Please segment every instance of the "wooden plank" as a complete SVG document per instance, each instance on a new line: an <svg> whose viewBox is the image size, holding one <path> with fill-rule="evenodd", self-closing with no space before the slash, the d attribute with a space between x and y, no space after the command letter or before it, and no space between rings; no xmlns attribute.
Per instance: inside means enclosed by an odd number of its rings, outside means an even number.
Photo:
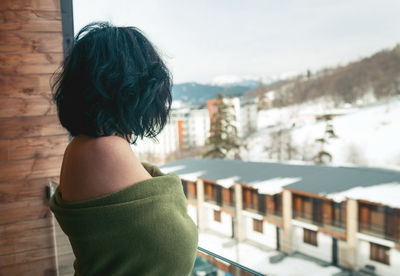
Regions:
<svg viewBox="0 0 400 276"><path fill-rule="evenodd" d="M197 183L191 182L187 182L188 184L188 192L189 198L196 198L197 193L196 184Z"/></svg>
<svg viewBox="0 0 400 276"><path fill-rule="evenodd" d="M0 10L0 31L17 31L40 32L55 32L59 33L62 29L61 20L61 13L58 11L40 11Z"/></svg>
<svg viewBox="0 0 400 276"><path fill-rule="evenodd" d="M64 135L38 137L32 138L26 138L8 139L0 140L0 161L13 160L17 160L35 158L45 158L47 157L63 155L65 149L68 143L68 136L63 134Z"/></svg>
<svg viewBox="0 0 400 276"><path fill-rule="evenodd" d="M40 74L36 75L30 75L8 76L0 76L0 96L13 96L17 94L29 95L33 95L50 94L51 89L50 88L50 84L51 74Z"/></svg>
<svg viewBox="0 0 400 276"><path fill-rule="evenodd" d="M5 203L0 203L0 223L4 225L9 224L16 223L25 220L33 220L37 219L50 218L52 214L48 206L44 203L40 201L21 201L23 202Z"/></svg>
<svg viewBox="0 0 400 276"><path fill-rule="evenodd" d="M22 229L27 229L27 230L39 228L44 228L53 226L52 222L51 217L48 217L44 218L38 218L27 220L20 221L10 224L0 224L0 237L9 233L13 233L21 230Z"/></svg>
<svg viewBox="0 0 400 276"><path fill-rule="evenodd" d="M19 252L15 253L16 254L1 255L0 258L0 267L15 264L20 264L28 262L36 261L42 259L55 256L54 247L49 247L47 248L41 248Z"/></svg>
<svg viewBox="0 0 400 276"><path fill-rule="evenodd" d="M2 236L2 239L0 239L0 256L5 255L9 255L16 254L19 252L44 248L54 247L53 232L53 227L43 228L29 229L27 230L23 229L19 231L13 233L9 233ZM43 256L43 258L51 256L53 254L49 255ZM0 262L0 266L3 265L7 265Z"/></svg>
<svg viewBox="0 0 400 276"><path fill-rule="evenodd" d="M27 137L48 136L66 134L66 130L62 128L58 120L57 116L38 116L36 117L31 117L9 118L0 118L0 139L7 139Z"/></svg>
<svg viewBox="0 0 400 276"><path fill-rule="evenodd" d="M62 62L63 58L63 54L59 53L37 53L15 54L8 54L0 53L0 71L3 75L36 74L39 72L51 74L55 72L60 66Z"/></svg>
<svg viewBox="0 0 400 276"><path fill-rule="evenodd" d="M52 102L51 95L44 95L46 94L38 95L25 95L17 95L10 97L4 96L0 96L0 101L2 104L0 107L0 118L5 118L25 116L31 116L56 115L56 106Z"/></svg>
<svg viewBox="0 0 400 276"><path fill-rule="evenodd" d="M328 201L324 200L323 205L323 223L326 224L332 224L333 214L333 210L331 201Z"/></svg>
<svg viewBox="0 0 400 276"><path fill-rule="evenodd" d="M45 53L60 52L62 45L62 33L44 33L22 32L2 31L0 34L0 53Z"/></svg>
<svg viewBox="0 0 400 276"><path fill-rule="evenodd" d="M2 162L0 168L0 186L4 182L16 180L31 179L49 177L47 178L56 177L59 175L63 156L51 156L53 157L32 159L16 160L6 162Z"/></svg>
<svg viewBox="0 0 400 276"><path fill-rule="evenodd" d="M14 264L6 266L0 268L0 276L7 276L14 275L23 276L42 275L46 276L57 275L55 259L54 257L50 257L36 261L19 264Z"/></svg>
<svg viewBox="0 0 400 276"><path fill-rule="evenodd" d="M15 201L34 200L38 201L42 200L46 198L46 187L50 181L58 181L57 177L52 178L46 177L48 178L33 179L16 181L10 182L6 182L0 183L0 203L15 202Z"/></svg>
<svg viewBox="0 0 400 276"><path fill-rule="evenodd" d="M273 198L271 195L266 195L266 209L267 215L269 214L273 214L275 211L275 206Z"/></svg>
<svg viewBox="0 0 400 276"><path fill-rule="evenodd" d="M40 11L38 10L45 11L59 11L60 9L60 1L58 0L3 0L1 1L0 2L0 10L33 10Z"/></svg>

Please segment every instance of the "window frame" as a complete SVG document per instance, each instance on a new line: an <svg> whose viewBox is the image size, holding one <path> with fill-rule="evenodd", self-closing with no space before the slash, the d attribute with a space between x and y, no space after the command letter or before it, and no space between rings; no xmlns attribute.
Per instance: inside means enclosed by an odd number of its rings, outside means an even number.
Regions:
<svg viewBox="0 0 400 276"><path fill-rule="evenodd" d="M263 220L258 220L260 219L253 218L253 230L254 232L263 233Z"/></svg>
<svg viewBox="0 0 400 276"><path fill-rule="evenodd" d="M385 246L371 242L370 243L370 257L369 255L370 260L381 263L386 265L390 265L390 247Z"/></svg>
<svg viewBox="0 0 400 276"><path fill-rule="evenodd" d="M304 243L318 247L318 233L319 232L304 228L303 229L303 241Z"/></svg>
<svg viewBox="0 0 400 276"><path fill-rule="evenodd" d="M221 211L219 210L214 209L213 211L213 215L214 221L221 222Z"/></svg>

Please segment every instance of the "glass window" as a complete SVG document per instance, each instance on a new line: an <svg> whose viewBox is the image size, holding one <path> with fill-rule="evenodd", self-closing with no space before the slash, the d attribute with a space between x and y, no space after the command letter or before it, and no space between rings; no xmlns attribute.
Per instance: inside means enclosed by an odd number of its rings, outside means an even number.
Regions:
<svg viewBox="0 0 400 276"><path fill-rule="evenodd" d="M214 221L222 222L221 221L221 211L217 210L214 210Z"/></svg>
<svg viewBox="0 0 400 276"><path fill-rule="evenodd" d="M390 248L388 247L373 243L370 243L370 259L375 261L380 262L384 264L390 264Z"/></svg>
<svg viewBox="0 0 400 276"><path fill-rule="evenodd" d="M317 233L318 232L307 229L304 229L304 233L303 240L304 242L311 245L318 246L317 239Z"/></svg>
<svg viewBox="0 0 400 276"><path fill-rule="evenodd" d="M263 233L263 222L262 220L254 219L253 220L253 230L257 232Z"/></svg>

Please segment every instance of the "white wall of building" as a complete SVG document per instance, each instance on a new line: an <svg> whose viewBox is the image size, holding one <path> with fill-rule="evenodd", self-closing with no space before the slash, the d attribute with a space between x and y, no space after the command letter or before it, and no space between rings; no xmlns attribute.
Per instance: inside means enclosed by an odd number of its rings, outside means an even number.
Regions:
<svg viewBox="0 0 400 276"><path fill-rule="evenodd" d="M319 232L317 234L317 246L316 246L303 242L304 228L297 226L293 226L293 246L294 250L302 253L309 256L331 263L332 261L332 237L323 233ZM313 230L316 228L312 227L313 228L309 230Z"/></svg>
<svg viewBox="0 0 400 276"><path fill-rule="evenodd" d="M174 151L178 148L178 139L177 126L175 120L170 120L165 126L161 133L157 136L158 142L154 142L153 140L146 138L142 140L138 139L136 145L132 145L132 150L139 154L139 157L143 156L146 157L146 154L152 154L159 157L161 159L165 158L166 155Z"/></svg>
<svg viewBox="0 0 400 276"><path fill-rule="evenodd" d="M239 137L245 137L247 136L257 129L257 105L255 100L256 99L247 97L241 99L240 108L240 119L239 124L240 126Z"/></svg>
<svg viewBox="0 0 400 276"><path fill-rule="evenodd" d="M232 216L223 212L221 212L221 222L215 221L214 218L214 209L216 210L220 210L219 206L204 202L203 207L205 212L206 222L206 228L207 228L220 233L228 236L232 236Z"/></svg>
<svg viewBox="0 0 400 276"><path fill-rule="evenodd" d="M193 205L189 204L187 206L187 211L189 215L195 223L196 225L198 224L197 217L197 207Z"/></svg>
<svg viewBox="0 0 400 276"><path fill-rule="evenodd" d="M263 233L258 232L253 230L253 218L260 219L259 217L251 216L253 215L243 214L244 218L245 228L245 234L246 238L253 241L265 246L267 246L273 249L276 249L277 242L276 227L275 225L267 222L263 221Z"/></svg>
<svg viewBox="0 0 400 276"><path fill-rule="evenodd" d="M194 109L190 110L189 114L184 123L185 128L184 128L186 136L188 140L188 146L203 146L208 138L210 127L210 120L209 116L208 109Z"/></svg>
<svg viewBox="0 0 400 276"><path fill-rule="evenodd" d="M389 258L390 266L370 259L370 241L359 239L358 241L357 262L358 268L362 268L366 265L373 265L377 274L384 276L396 276L400 275L400 250L393 248L390 249L390 254ZM387 246L387 241L381 245ZM375 240L374 238L374 242L380 244Z"/></svg>

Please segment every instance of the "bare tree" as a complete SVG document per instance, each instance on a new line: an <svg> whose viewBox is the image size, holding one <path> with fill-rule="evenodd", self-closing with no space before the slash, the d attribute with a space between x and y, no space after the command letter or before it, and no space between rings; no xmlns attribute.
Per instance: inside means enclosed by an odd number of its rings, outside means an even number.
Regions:
<svg viewBox="0 0 400 276"><path fill-rule="evenodd" d="M269 133L269 145L265 149L268 151L270 158L275 159L279 161L290 160L295 159L295 156L298 152L297 148L294 146L292 137L291 133L291 129L285 128L282 123L278 123L275 127L276 129Z"/></svg>

